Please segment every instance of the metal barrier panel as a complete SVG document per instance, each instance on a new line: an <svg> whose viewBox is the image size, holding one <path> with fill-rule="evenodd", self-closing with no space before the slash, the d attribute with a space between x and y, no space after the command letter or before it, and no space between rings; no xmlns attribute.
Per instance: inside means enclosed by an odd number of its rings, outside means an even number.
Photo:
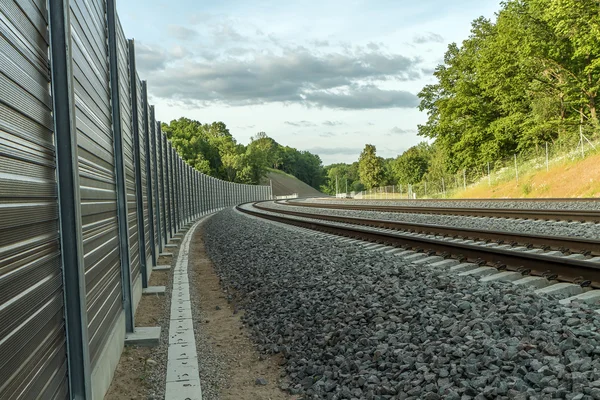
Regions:
<svg viewBox="0 0 600 400"><path fill-rule="evenodd" d="M179 171L178 174L178 187L180 203L180 211L179 224L180 228L185 222L186 218L186 201L184 181L184 171L183 164L181 158L177 155L177 162Z"/></svg>
<svg viewBox="0 0 600 400"><path fill-rule="evenodd" d="M107 335L122 309L122 297L120 255L118 236L116 186L110 99L109 90L109 71L105 11L105 3L101 0L71 0L71 20L74 87L76 102L76 122L79 150L79 165L81 192L82 223L86 277L88 324L91 363L94 367Z"/></svg>
<svg viewBox="0 0 600 400"><path fill-rule="evenodd" d="M140 277L141 268L140 245L138 227L138 210L135 165L135 151L132 121L132 103L130 79L129 51L127 42L121 25L117 17L116 22L117 66L118 70L120 112L121 124L121 129L123 141L123 159L125 171L125 185L127 204L127 218L131 275L131 281L134 282Z"/></svg>
<svg viewBox="0 0 600 400"><path fill-rule="evenodd" d="M181 226L182 212L181 189L181 169L180 160L178 155L170 142L173 157L174 171L174 194L175 202L174 200L175 208L175 233L178 232Z"/></svg>
<svg viewBox="0 0 600 400"><path fill-rule="evenodd" d="M186 218L189 222L193 215L192 196L191 192L192 184L192 179L190 167L187 163L184 163L185 169L185 191L187 198L186 205L187 203L187 210Z"/></svg>
<svg viewBox="0 0 600 400"><path fill-rule="evenodd" d="M46 0L19 1L1 0L0 5L0 113L0 244L0 355L0 398L68 398L66 343L64 319L62 280L58 216L57 185L55 171L52 105L49 82L49 66Z"/></svg>
<svg viewBox="0 0 600 400"><path fill-rule="evenodd" d="M165 201L165 210L166 228L165 243L167 243L172 236L172 202L171 197L172 193L171 186L171 173L172 169L170 163L170 155L166 137L161 133L160 137L163 145L164 161L164 169L165 179L164 183ZM158 125L160 128L160 123Z"/></svg>
<svg viewBox="0 0 600 400"><path fill-rule="evenodd" d="M152 223L154 219L152 214L150 205L152 201L151 196L151 189L149 186L152 182L151 178L150 159L151 157L148 144L146 140L147 138L143 121L144 116L142 88L141 80L135 71L135 58L131 66L135 76L131 78L135 80L135 98L136 108L134 116L137 123L137 134L134 130L134 137L137 136L139 156L137 160L139 171L135 176L139 178L137 183L138 197L142 197L140 202L138 198L138 209L141 203L142 209L141 213L138 212L138 218L141 217L143 228L144 247L145 253L142 261L152 259L152 255L154 247ZM133 57L133 51L130 51L130 57Z"/></svg>
<svg viewBox="0 0 600 400"><path fill-rule="evenodd" d="M145 80L142 83L142 92L144 119L144 135L148 150L147 160L148 172L148 189L149 209L151 216L152 224L150 225L151 235L153 238L153 264L156 265L158 256L156 253L162 249L161 240L160 212L159 189L157 158L157 147L155 131L155 126L150 119L150 114L147 96L147 84Z"/></svg>
<svg viewBox="0 0 600 400"><path fill-rule="evenodd" d="M205 214L208 210L209 199L208 195L207 186L207 177L205 174L201 174L201 188L202 208L202 213Z"/></svg>
<svg viewBox="0 0 600 400"><path fill-rule="evenodd" d="M146 260L156 261L155 249L162 246L181 226L200 214L247 201L271 198L272 187L236 184L217 179L198 172L179 157L155 120L154 108L148 105L146 88L137 75L132 41L128 42L114 10L114 0L0 0L0 199L0 373L0 398L22 399L31 398L68 399L70 382L74 397L90 397L90 366L94 367L117 319L125 308L128 331L133 329L130 303L131 281L144 276ZM49 59L49 31L53 36ZM61 85L50 86L49 76ZM61 106L53 114L53 101ZM67 357L72 366L67 374Z"/></svg>
<svg viewBox="0 0 600 400"><path fill-rule="evenodd" d="M155 136L158 143L157 152L158 150L159 168L159 182L158 184L160 193L159 198L161 214L160 215L161 235L162 239L161 244L161 249L168 241L168 236L167 234L168 230L167 203L166 163L164 145L164 140L163 140L160 128L160 124L154 120L154 107L152 107L152 115L153 125L155 128Z"/></svg>
<svg viewBox="0 0 600 400"><path fill-rule="evenodd" d="M168 185L169 201L168 205L169 215L170 237L171 239L173 237L176 231L175 208L175 191L174 177L175 179L173 154L172 149L170 143L167 139L166 135L164 135L165 146L167 154L167 171Z"/></svg>

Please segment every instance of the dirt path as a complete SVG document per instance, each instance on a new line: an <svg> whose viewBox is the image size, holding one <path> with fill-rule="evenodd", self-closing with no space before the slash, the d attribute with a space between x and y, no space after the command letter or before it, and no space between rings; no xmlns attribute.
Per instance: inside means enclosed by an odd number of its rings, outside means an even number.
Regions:
<svg viewBox="0 0 600 400"><path fill-rule="evenodd" d="M170 291L172 270L167 271L153 271L148 286L167 286L167 292L165 296L143 296L136 312L135 319L135 326L162 326L161 344L155 348L132 346L125 346L105 400L162 399L165 385L164 379L166 371L166 358L168 347L167 336L170 308ZM170 265L176 258L178 249L174 249L174 258L159 258L158 265Z"/></svg>
<svg viewBox="0 0 600 400"><path fill-rule="evenodd" d="M247 331L241 320L243 312L236 310L234 304L227 301L227 296L221 288L219 278L206 254L202 237L202 228L200 226L191 244L189 273L191 295L196 309L195 320L201 323L195 323L200 370L204 399L236 400L241 399L296 399L279 389L283 369L279 365L278 357L260 356L248 336ZM257 378L266 379L267 385L256 385Z"/></svg>

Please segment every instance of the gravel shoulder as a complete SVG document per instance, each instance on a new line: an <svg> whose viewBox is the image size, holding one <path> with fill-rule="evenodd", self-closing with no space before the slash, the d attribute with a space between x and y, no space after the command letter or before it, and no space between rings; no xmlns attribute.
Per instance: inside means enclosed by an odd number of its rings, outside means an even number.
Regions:
<svg viewBox="0 0 600 400"><path fill-rule="evenodd" d="M476 278L464 277L427 267L415 267L397 257L270 223L227 210L211 218L205 225L207 251L224 286L236 291L239 307L244 309L243 319L261 353L282 356L290 383L288 392L316 399L546 399L600 399L600 316L585 304L559 305L556 299L542 297L507 283L480 283Z"/></svg>
<svg viewBox="0 0 600 400"><path fill-rule="evenodd" d="M242 322L244 311L240 308L233 291L223 288L210 260L205 251L203 234L204 229L200 226L191 244L189 273L191 297L200 370L200 377L204 400L216 399L229 400L240 399L275 400L296 399L278 388L282 380L281 357L260 355L249 337L247 329Z"/></svg>

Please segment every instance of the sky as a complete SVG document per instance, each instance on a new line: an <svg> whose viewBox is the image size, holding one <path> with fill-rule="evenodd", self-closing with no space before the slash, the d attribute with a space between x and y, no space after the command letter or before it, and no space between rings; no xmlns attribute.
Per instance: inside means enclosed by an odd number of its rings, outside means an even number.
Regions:
<svg viewBox="0 0 600 400"><path fill-rule="evenodd" d="M126 36L135 39L137 68L141 79L147 80L151 105L155 105L157 119L167 123L182 116L205 123L223 121L239 143L248 144L255 133L263 131L279 143L318 154L325 165L340 162L355 162L366 144L375 144L379 157L395 157L424 139L417 135L417 126L426 122L427 114L418 110L418 93L425 85L434 83L433 70L441 63L448 44L468 38L471 21L480 16L492 18L499 7L499 0L417 0L297 0L292 2L269 0L217 0L213 1L173 0L120 0L116 5Z"/></svg>

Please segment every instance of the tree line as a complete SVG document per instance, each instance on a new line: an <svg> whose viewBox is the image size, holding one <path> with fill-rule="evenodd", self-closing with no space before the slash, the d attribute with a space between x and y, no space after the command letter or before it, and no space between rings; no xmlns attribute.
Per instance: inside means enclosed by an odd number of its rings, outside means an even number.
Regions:
<svg viewBox="0 0 600 400"><path fill-rule="evenodd" d="M251 184L260 184L270 169L277 169L293 175L304 182L316 188L320 187L324 180L322 162L319 156L306 151L301 151L288 146L282 146L263 132L259 132L253 137L248 145L237 143L224 122L215 122L208 124L204 124L198 121L182 117L169 123L163 123L161 127L174 147L186 162L201 172L217 178L232 182Z"/></svg>
<svg viewBox="0 0 600 400"><path fill-rule="evenodd" d="M377 156L375 146L367 144L357 161L351 164L339 163L323 167L320 158L316 155L279 144L263 132L258 133L247 146L238 144L222 122L206 124L183 118L164 125L163 129L186 160L202 172L230 181L257 184L270 168L279 169L330 195L337 191L359 191L385 185L413 185L417 189L429 182L433 191L443 178L468 170L469 175L486 173L489 165L493 168L502 161L518 153L525 156L536 152L546 144L574 146L582 134L591 139L598 136L598 117L597 104L600 85L600 2L589 0L506 0L493 19L479 18L472 22L470 36L460 44L449 44L442 63L434 70L435 83L425 86L419 94L420 102L419 109L427 113L427 123L418 126L418 134L426 140L395 158L385 159Z"/></svg>
<svg viewBox="0 0 600 400"><path fill-rule="evenodd" d="M427 182L439 184L441 179L463 171L483 175L491 168L517 153L525 156L536 153L546 144L575 147L582 134L589 138L598 138L598 93L600 86L600 2L589 0L510 0L504 2L493 20L481 17L473 21L469 37L460 45L450 44L441 63L434 71L435 83L425 86L419 94L421 111L427 112L428 122L418 127L418 134L428 140L407 150L397 158L385 160L376 156L374 147L367 144L359 162L345 167L337 165L326 168L330 181L332 175L351 180L353 189L399 184L423 186Z"/></svg>

